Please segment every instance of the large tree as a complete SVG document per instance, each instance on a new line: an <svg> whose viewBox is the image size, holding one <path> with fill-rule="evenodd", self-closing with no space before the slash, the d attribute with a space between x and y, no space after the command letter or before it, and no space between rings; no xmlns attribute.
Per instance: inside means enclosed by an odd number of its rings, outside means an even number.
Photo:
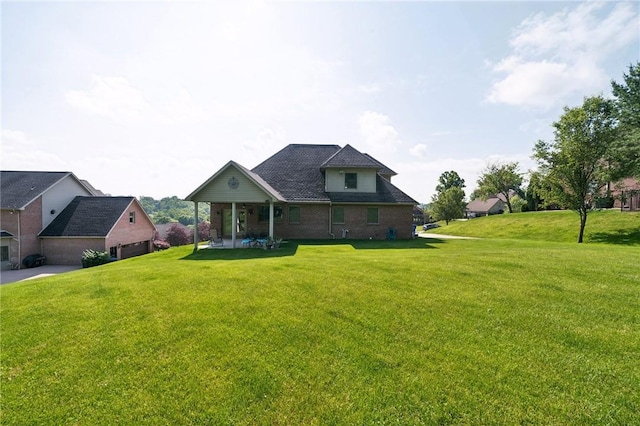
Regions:
<svg viewBox="0 0 640 426"><path fill-rule="evenodd" d="M588 214L591 204L611 177L611 160L617 136L616 120L613 102L600 96L585 98L582 106L573 108L565 107L563 115L554 124L554 142L539 141L535 146L533 156L539 164L539 170L544 177L546 190L543 196L546 203L555 203L578 212L580 217L580 227L578 237L578 243L582 242Z"/></svg>
<svg viewBox="0 0 640 426"><path fill-rule="evenodd" d="M431 206L431 211L436 221L445 220L447 226L451 220L463 217L465 212L466 204L464 200L465 195L463 190L458 187L452 187L442 192L440 192L432 197Z"/></svg>
<svg viewBox="0 0 640 426"><path fill-rule="evenodd" d="M510 198L512 192L518 193L522 190L520 188L523 180L522 176L518 170L519 166L517 162L502 164L493 163L487 166L480 176L477 182L477 187L475 194L485 200L489 197L495 195L502 195L510 213L514 212L513 211Z"/></svg>
<svg viewBox="0 0 640 426"><path fill-rule="evenodd" d="M626 177L632 175L640 178L640 61L635 65L629 65L629 74L624 74L624 82L622 84L612 81L612 92L615 98L616 114L619 121L620 136L616 144L614 153L619 164L619 177Z"/></svg>
<svg viewBox="0 0 640 426"><path fill-rule="evenodd" d="M444 171L439 178L439 183L436 187L436 192L441 193L450 188L456 187L462 189L465 187L465 181L459 176L457 172L453 171Z"/></svg>
<svg viewBox="0 0 640 426"><path fill-rule="evenodd" d="M437 194L433 195L430 206L432 215L436 221L445 220L447 225L453 219L459 218L463 217L466 206L464 199L465 194L463 189L465 185L464 180L454 171L445 171L439 178L439 183L436 187Z"/></svg>

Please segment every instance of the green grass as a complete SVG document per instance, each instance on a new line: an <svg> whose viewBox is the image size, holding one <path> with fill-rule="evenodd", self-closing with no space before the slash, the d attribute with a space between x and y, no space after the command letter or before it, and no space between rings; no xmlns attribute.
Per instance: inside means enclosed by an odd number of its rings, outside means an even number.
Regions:
<svg viewBox="0 0 640 426"><path fill-rule="evenodd" d="M192 255L189 248L178 248L63 275L2 286L2 352L2 424L263 424L638 424L640 420L640 252L636 247L496 239L449 241L423 238L414 241L333 243L292 241L278 251L248 250L202 250Z"/></svg>
<svg viewBox="0 0 640 426"><path fill-rule="evenodd" d="M536 240L560 242L576 242L579 230L579 217L577 213L570 211L543 211L535 212L496 215L472 219L467 221L454 221L446 225L441 221L440 226L427 232L464 236L469 236L485 238L507 238ZM640 212L622 212L618 210L591 211L588 215L584 239L584 243L604 243L624 245L640 245Z"/></svg>

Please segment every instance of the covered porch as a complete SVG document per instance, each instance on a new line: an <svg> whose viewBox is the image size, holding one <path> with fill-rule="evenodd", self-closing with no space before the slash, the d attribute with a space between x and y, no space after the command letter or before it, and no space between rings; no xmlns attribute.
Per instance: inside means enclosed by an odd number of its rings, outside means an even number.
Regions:
<svg viewBox="0 0 640 426"><path fill-rule="evenodd" d="M217 238L222 238L221 247L238 248L244 247L243 242L247 237L255 235L255 238L274 238L274 223L277 215L276 210L276 203L285 203L285 198L257 175L234 161L230 161L194 191L184 199L195 203L194 208L195 224L199 223L198 210L199 203L210 203L210 209L211 235L217 234ZM194 250L198 250L200 241L196 225L194 232Z"/></svg>

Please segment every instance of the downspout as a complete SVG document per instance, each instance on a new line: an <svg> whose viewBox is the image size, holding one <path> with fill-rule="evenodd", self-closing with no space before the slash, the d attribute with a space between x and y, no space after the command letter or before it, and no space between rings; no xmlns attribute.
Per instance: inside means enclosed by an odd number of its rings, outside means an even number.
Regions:
<svg viewBox="0 0 640 426"><path fill-rule="evenodd" d="M330 201L329 206L329 213L328 218L329 216L328 231L329 235L333 238L331 239L335 239L335 235L332 232L332 204Z"/></svg>

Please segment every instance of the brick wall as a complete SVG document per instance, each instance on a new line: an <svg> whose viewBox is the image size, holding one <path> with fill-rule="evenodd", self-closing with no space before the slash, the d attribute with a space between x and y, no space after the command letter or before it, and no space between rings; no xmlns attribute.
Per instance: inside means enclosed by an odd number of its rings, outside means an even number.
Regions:
<svg viewBox="0 0 640 426"><path fill-rule="evenodd" d="M348 229L347 238L358 239L386 239L389 226L395 229L397 239L412 239L413 206L405 205L379 206L355 205L344 205L345 213L345 224L332 224L330 232L329 224L330 206L326 204L284 204L283 209L283 218L281 223L274 223L274 236L283 238L326 239L332 238L331 231L337 239L342 238L342 229ZM245 205L248 213L251 209L253 214L247 214L247 233L268 233L269 221L260 222L258 213L260 205ZM213 204L211 208L211 228L217 228L220 235L222 232L222 209L231 209L231 204ZM367 207L379 207L379 224L367 224ZM300 206L300 223L290 223L289 218L289 206Z"/></svg>
<svg viewBox="0 0 640 426"><path fill-rule="evenodd" d="M20 244L16 240L11 244L9 256L12 262L16 262L21 264L22 259L28 255L43 252L38 235L42 228L42 199L39 197L22 210L2 210L0 219L2 229L13 234L16 238L20 238Z"/></svg>
<svg viewBox="0 0 640 426"><path fill-rule="evenodd" d="M46 264L59 265L82 265L82 254L84 250L90 249L98 251L107 251L104 238L42 238L43 253L46 257Z"/></svg>
<svg viewBox="0 0 640 426"><path fill-rule="evenodd" d="M109 251L110 247L116 247L119 245L125 245L145 241L148 245L148 252L154 251L151 246L155 232L155 228L153 224L147 217L144 211L136 200L134 200L113 227L106 240L105 251ZM130 224L130 212L135 212L135 222ZM120 257L120 252L118 249L118 257Z"/></svg>

